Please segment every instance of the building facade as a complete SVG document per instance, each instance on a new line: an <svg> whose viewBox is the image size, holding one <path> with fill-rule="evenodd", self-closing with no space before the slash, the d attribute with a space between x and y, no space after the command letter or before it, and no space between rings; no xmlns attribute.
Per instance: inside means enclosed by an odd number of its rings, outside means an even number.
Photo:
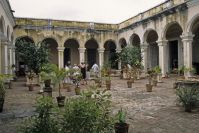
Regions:
<svg viewBox="0 0 199 133"><path fill-rule="evenodd" d="M15 49L13 40L14 38L13 28L15 25L14 17L8 0L1 0L0 3L0 74L3 73L7 74L11 74L12 72L11 66L14 64L15 64L15 52L14 54Z"/></svg>
<svg viewBox="0 0 199 133"><path fill-rule="evenodd" d="M139 14L119 24L106 24L98 23L78 22L54 20L23 18L16 18L16 25L14 31L14 42L25 39L36 44L43 41L47 42L51 53L50 58L51 62L59 65L59 67L64 67L67 61L71 61L72 64L76 64L80 62L85 62L91 65L96 61L100 66L109 61L114 53L121 52L122 48L127 47L139 46L141 48L143 61L144 70L154 67L158 65L162 68L163 77L174 69L184 66L187 68L196 68L197 75L199 72L199 54L197 53L199 50L199 0L169 0L157 6ZM121 70L121 65L118 61L117 68ZM190 72L186 72L186 76L190 76ZM20 61L17 61L19 67Z"/></svg>

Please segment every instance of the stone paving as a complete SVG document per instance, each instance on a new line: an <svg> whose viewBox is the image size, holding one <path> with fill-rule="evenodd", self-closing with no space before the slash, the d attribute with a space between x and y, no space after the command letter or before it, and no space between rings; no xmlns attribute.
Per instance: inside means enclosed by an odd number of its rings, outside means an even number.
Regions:
<svg viewBox="0 0 199 133"><path fill-rule="evenodd" d="M129 133L199 133L199 111L197 110L192 113L185 113L183 109L179 104L176 99L175 91L172 87L173 82L175 78L164 79L164 83L159 83L158 86L153 89L153 92L146 92L145 87L147 80L145 79L135 81L132 88L127 88L126 80L121 80L117 78L113 78L111 91L112 95L113 107L114 112L121 108L125 109L127 112L127 121L130 125L130 129ZM40 96L39 91L39 87L36 87L35 91L29 92L27 87L25 85L24 79L20 79L15 84L14 82L13 89L8 89L6 95L6 99L3 113L0 114L0 133L17 133L17 127L20 123L24 117L33 115L35 102L36 97ZM63 90L63 94L67 96L75 95L73 91L69 93ZM57 91L52 95L57 97Z"/></svg>

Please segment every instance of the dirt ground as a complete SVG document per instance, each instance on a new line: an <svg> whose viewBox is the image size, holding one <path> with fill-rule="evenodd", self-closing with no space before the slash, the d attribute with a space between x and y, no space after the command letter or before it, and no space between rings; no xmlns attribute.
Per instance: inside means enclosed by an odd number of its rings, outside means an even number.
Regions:
<svg viewBox="0 0 199 133"><path fill-rule="evenodd" d="M153 88L153 92L146 92L145 84L147 83L147 79L143 79L135 81L132 88L127 88L126 80L121 80L118 78L112 78L112 85L111 89L113 105L114 105L113 110L115 112L121 108L127 111L127 121L130 125L129 133L199 133L199 111L197 110L191 113L186 113L180 105L176 99L175 91L172 87L174 80L174 78L163 79L163 83L158 83L157 87ZM18 126L24 117L30 116L34 114L34 110L35 100L41 94L38 94L39 90L39 86L32 92L28 91L28 89L25 85L25 79L21 78L13 84L13 88L7 90L5 104L3 113L0 113L0 133L16 133ZM61 93L67 96L73 96L75 91L68 93L65 89ZM58 95L56 91L53 94L54 98Z"/></svg>

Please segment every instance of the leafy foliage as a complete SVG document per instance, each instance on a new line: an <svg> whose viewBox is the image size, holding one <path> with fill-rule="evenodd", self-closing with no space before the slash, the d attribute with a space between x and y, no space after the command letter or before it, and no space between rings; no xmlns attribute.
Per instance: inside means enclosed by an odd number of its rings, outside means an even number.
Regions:
<svg viewBox="0 0 199 133"><path fill-rule="evenodd" d="M183 105L183 106L187 107L185 106L191 106L195 105L195 104L199 99L198 100L199 96L199 93L198 86L194 86L192 87L182 87L177 89L176 91L176 95L177 95L179 100Z"/></svg>
<svg viewBox="0 0 199 133"><path fill-rule="evenodd" d="M52 98L48 97L42 97L37 100L37 105L36 109L37 115L30 118L24 121L24 124L20 127L19 132L20 133L58 133L59 131L59 127L58 122L57 122L52 114L53 108L53 102Z"/></svg>
<svg viewBox="0 0 199 133"><path fill-rule="evenodd" d="M12 77L12 75L4 74L0 74L0 98L4 98L5 96L6 91L5 88L5 84L6 80Z"/></svg>
<svg viewBox="0 0 199 133"><path fill-rule="evenodd" d="M33 43L25 41L18 41L16 45L17 47L16 51L19 56L19 58L21 58L28 67L29 69L34 71L35 73L39 73L42 65L48 63L48 49L47 45L43 44L44 43L39 43L38 46Z"/></svg>
<svg viewBox="0 0 199 133"><path fill-rule="evenodd" d="M64 117L62 121L63 123L63 127L61 132L66 133L109 133L113 131L113 119L110 114L110 103L106 101L108 97L105 94L105 92L95 92L89 91L90 97L89 96L84 94L80 97L76 99L69 99L66 104L65 106Z"/></svg>
<svg viewBox="0 0 199 133"><path fill-rule="evenodd" d="M142 61L140 54L141 56L141 52L139 48L135 47L127 47L123 49L119 56L122 63L122 65L126 65L128 64L134 67L141 67L141 59Z"/></svg>
<svg viewBox="0 0 199 133"><path fill-rule="evenodd" d="M120 123L125 123L126 121L126 114L121 108L118 112L118 116L117 114L119 122Z"/></svg>

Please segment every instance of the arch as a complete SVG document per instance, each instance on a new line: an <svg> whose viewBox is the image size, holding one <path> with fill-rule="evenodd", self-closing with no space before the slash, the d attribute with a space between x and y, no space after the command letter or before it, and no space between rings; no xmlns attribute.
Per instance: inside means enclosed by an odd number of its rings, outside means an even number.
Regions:
<svg viewBox="0 0 199 133"><path fill-rule="evenodd" d="M199 49L199 15L195 15L197 16L194 16L190 22L189 26L187 30L194 35L192 45L192 64L196 71L196 74L199 75L199 57L198 53Z"/></svg>
<svg viewBox="0 0 199 133"><path fill-rule="evenodd" d="M72 65L75 64L79 64L80 59L79 58L79 49L78 51L79 45L79 41L78 43L77 39L73 38L70 38L66 40L64 44L65 49L64 52L64 65L68 64L69 61Z"/></svg>
<svg viewBox="0 0 199 133"><path fill-rule="evenodd" d="M192 32L194 24L199 18L199 14L198 14L194 16L188 23L186 27L186 32Z"/></svg>
<svg viewBox="0 0 199 133"><path fill-rule="evenodd" d="M0 32L4 33L5 31L5 21L3 16L1 16L0 21Z"/></svg>
<svg viewBox="0 0 199 133"><path fill-rule="evenodd" d="M88 69L90 69L94 63L100 64L99 63L99 55L96 53L98 53L97 50L99 47L98 43L97 42L94 38L87 40L85 44L86 52L86 61L89 66L88 65Z"/></svg>
<svg viewBox="0 0 199 133"><path fill-rule="evenodd" d="M32 37L28 36L19 36L21 37L17 37L15 41L15 45L17 41L18 43L19 40L31 42L31 43L35 44L35 43Z"/></svg>
<svg viewBox="0 0 199 133"><path fill-rule="evenodd" d="M119 38L119 45L122 49L126 47L127 45L126 39L125 38L121 38L120 40Z"/></svg>
<svg viewBox="0 0 199 133"><path fill-rule="evenodd" d="M41 41L41 45L46 45L47 49L48 47L49 55L49 62L54 64L58 65L58 50L57 49L58 45L57 41L53 38L45 38Z"/></svg>
<svg viewBox="0 0 199 133"><path fill-rule="evenodd" d="M147 43L148 45L147 54L148 52L147 61L147 68L152 68L159 65L159 49L157 44L158 36L157 32L153 29L147 29L145 32L143 37L144 43Z"/></svg>
<svg viewBox="0 0 199 133"><path fill-rule="evenodd" d="M10 40L10 28L8 24L7 29L7 39Z"/></svg>
<svg viewBox="0 0 199 133"><path fill-rule="evenodd" d="M163 31L161 35L161 38L164 40L166 40L167 33L170 27L171 28L173 26L181 27L180 28L183 32L182 26L178 23L180 22L174 21L173 21L169 23L163 28Z"/></svg>
<svg viewBox="0 0 199 133"><path fill-rule="evenodd" d="M133 34L132 34L130 38L130 42L132 46L140 47L141 40L140 39L139 35L135 33Z"/></svg>
<svg viewBox="0 0 199 133"><path fill-rule="evenodd" d="M107 64L109 63L110 64L112 69L118 69L118 63L117 61L118 57L116 51L116 47L117 49L115 41L111 40L107 40L104 44L104 50L105 48L104 57L104 63Z"/></svg>

